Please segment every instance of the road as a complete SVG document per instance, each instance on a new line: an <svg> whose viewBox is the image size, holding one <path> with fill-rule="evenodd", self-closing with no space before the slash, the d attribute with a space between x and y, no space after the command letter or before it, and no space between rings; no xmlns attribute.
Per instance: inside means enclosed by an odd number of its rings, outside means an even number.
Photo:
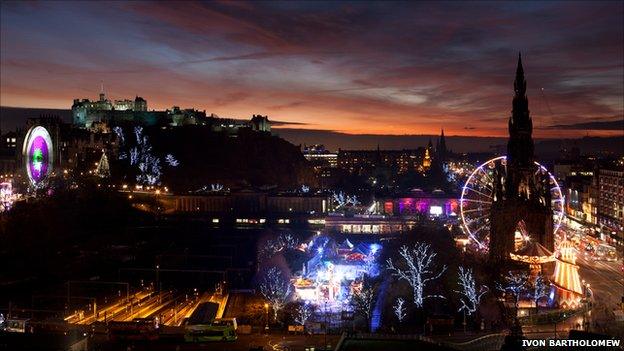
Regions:
<svg viewBox="0 0 624 351"><path fill-rule="evenodd" d="M181 341L162 341L146 343L136 343L132 345L132 350L139 351L182 350L238 351L248 351L251 349L262 347L264 351L301 351L313 347L317 350L322 350L325 343L329 344L331 351L335 347L341 335L328 335L326 339L324 335L312 335L308 336L300 335L274 334L252 334L250 335L239 335L237 340L233 342L218 342L188 343ZM111 350L126 350L126 345L121 343L117 344L110 344L106 343L101 345L101 349L106 351Z"/></svg>
<svg viewBox="0 0 624 351"><path fill-rule="evenodd" d="M624 293L624 277L621 270L621 262L594 261L581 256L577 261L581 278L590 284L590 288L593 294L593 301L603 303L609 307L614 307L621 302L621 298Z"/></svg>

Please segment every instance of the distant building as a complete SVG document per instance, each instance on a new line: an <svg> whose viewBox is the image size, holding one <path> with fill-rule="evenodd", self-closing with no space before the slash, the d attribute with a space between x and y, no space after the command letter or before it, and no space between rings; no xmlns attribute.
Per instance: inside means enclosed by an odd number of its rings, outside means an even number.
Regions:
<svg viewBox="0 0 624 351"><path fill-rule="evenodd" d="M18 143L21 144L23 136L19 137L18 133L12 131L1 135L0 138L0 176L5 175L11 175L17 170L18 166Z"/></svg>
<svg viewBox="0 0 624 351"><path fill-rule="evenodd" d="M431 166L432 159L431 157L431 153L433 148L432 144L431 139L430 139L428 144L425 150L425 153L423 158L422 167L424 170L428 170Z"/></svg>
<svg viewBox="0 0 624 351"><path fill-rule="evenodd" d="M268 116L257 115L253 115L250 124L253 131L266 132L270 132L271 128L270 123L268 119Z"/></svg>
<svg viewBox="0 0 624 351"><path fill-rule="evenodd" d="M142 125L151 126L155 125L175 127L193 125L208 126L214 132L225 132L229 134L237 134L239 130L250 130L258 132L271 132L271 125L267 116L253 115L251 120L244 120L221 118L213 114L207 116L205 110L201 111L191 108L183 109L178 106L174 106L170 109L163 111L147 111L147 102L144 98L136 96L134 100L126 99L112 101L107 98L103 90L99 95L99 99L95 101L87 99L74 99L72 110L73 126L95 132L109 133L112 127L127 122Z"/></svg>
<svg viewBox="0 0 624 351"><path fill-rule="evenodd" d="M324 168L336 168L338 165L338 154L330 152L329 150L325 149L324 145L317 144L310 146L304 146L303 153L304 157L313 164L315 171L319 171Z"/></svg>
<svg viewBox="0 0 624 351"><path fill-rule="evenodd" d="M617 245L624 245L624 170L600 169L598 173L598 189L599 193L598 206L598 223L602 229L602 232L608 234L609 241Z"/></svg>
<svg viewBox="0 0 624 351"><path fill-rule="evenodd" d="M149 125L160 123L166 118L165 112L147 111L147 101L141 97L136 96L134 101L129 99L110 101L103 91L99 95L99 100L93 101L86 99L74 99L72 107L72 113L73 125L77 127L103 132L109 132L111 125L117 124L126 121Z"/></svg>
<svg viewBox="0 0 624 351"><path fill-rule="evenodd" d="M592 203L592 196L595 196L595 191L593 191L595 187L594 177L591 175L581 176L583 175L577 175L575 176L569 176L565 178L566 193L565 200L565 209L568 216L585 223L590 224L597 224L597 220Z"/></svg>
<svg viewBox="0 0 624 351"><path fill-rule="evenodd" d="M352 174L364 174L370 172L374 169L380 167L384 167L389 169L398 174L402 174L412 170L420 170L425 151L422 147L418 149L404 150L339 150L338 155L338 167Z"/></svg>
<svg viewBox="0 0 624 351"><path fill-rule="evenodd" d="M444 131L445 130L441 129L441 133L436 145L435 154L436 152L435 158L442 164L444 164L448 162L449 155L448 154L449 152L447 148L445 138Z"/></svg>
<svg viewBox="0 0 624 351"><path fill-rule="evenodd" d="M206 117L206 112L193 109L181 109L177 106L173 106L171 110L167 110L166 112L170 121L170 125L174 126L195 125L201 125L205 123Z"/></svg>

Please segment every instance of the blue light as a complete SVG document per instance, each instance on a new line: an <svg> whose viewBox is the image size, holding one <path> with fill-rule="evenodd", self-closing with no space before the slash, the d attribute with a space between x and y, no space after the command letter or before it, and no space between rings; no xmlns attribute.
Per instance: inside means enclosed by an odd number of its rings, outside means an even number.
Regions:
<svg viewBox="0 0 624 351"><path fill-rule="evenodd" d="M374 255L381 247L379 244L374 243L369 246L370 252L370 253Z"/></svg>

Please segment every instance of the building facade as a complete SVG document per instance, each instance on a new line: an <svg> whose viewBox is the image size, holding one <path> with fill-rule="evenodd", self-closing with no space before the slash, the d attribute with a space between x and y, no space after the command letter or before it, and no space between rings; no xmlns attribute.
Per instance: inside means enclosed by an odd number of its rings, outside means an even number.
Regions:
<svg viewBox="0 0 624 351"><path fill-rule="evenodd" d="M598 174L598 189L599 193L597 217L597 221L603 233L608 234L609 240L612 243L620 246L624 244L624 170L599 169Z"/></svg>

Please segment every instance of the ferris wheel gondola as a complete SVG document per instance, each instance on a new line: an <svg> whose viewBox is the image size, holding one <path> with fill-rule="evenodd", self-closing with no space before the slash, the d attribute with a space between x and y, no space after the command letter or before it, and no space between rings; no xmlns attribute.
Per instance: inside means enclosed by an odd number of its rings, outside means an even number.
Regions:
<svg viewBox="0 0 624 351"><path fill-rule="evenodd" d="M460 211L463 227L469 238L477 245L479 249L487 249L489 240L490 230L490 221L491 207L495 199L494 182L497 167L506 167L506 156L501 156L489 160L480 165L471 173L462 189L460 201ZM564 197L559 185L554 177L545 167L534 161L536 175L542 174L545 177L547 186L549 187L553 217L553 227L555 234L560 226L564 212Z"/></svg>

